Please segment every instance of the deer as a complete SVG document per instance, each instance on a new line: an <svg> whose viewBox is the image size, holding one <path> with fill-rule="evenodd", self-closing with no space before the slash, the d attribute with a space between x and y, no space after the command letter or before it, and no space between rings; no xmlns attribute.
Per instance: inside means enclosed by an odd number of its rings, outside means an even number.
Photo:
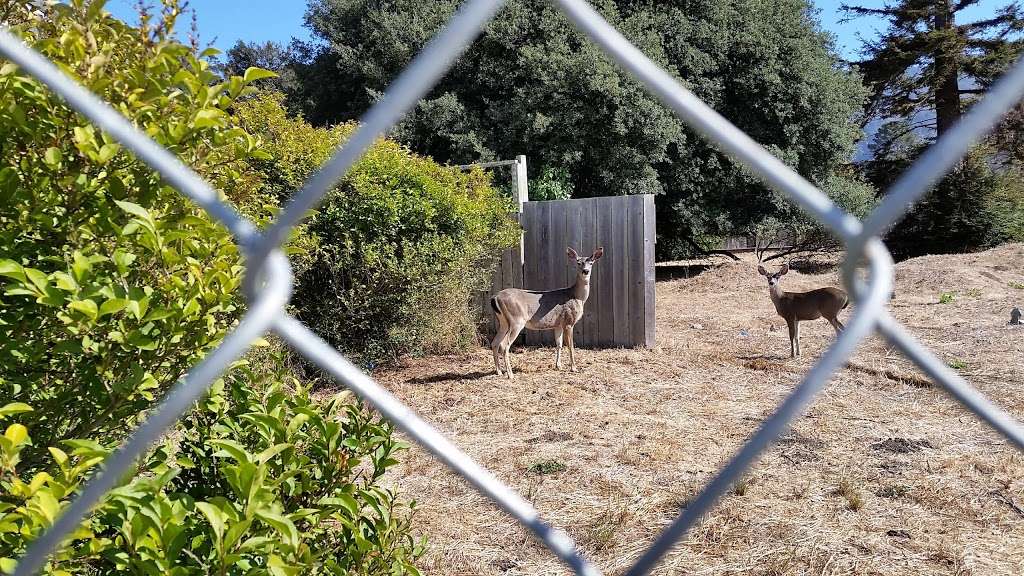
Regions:
<svg viewBox="0 0 1024 576"><path fill-rule="evenodd" d="M768 279L769 294L779 316L786 320L789 331L792 359L800 355L799 322L805 320L813 320L823 317L833 326L838 336L845 327L837 318L839 312L847 307L849 303L847 292L833 287L820 288L806 292L787 292L782 290L780 280L789 270L789 265L785 263L778 272L771 274L762 266L758 264L758 272Z"/></svg>
<svg viewBox="0 0 1024 576"><path fill-rule="evenodd" d="M565 288L547 291L539 291L514 288L506 288L490 299L498 322L498 331L491 344L497 375L501 377L503 373L500 359L504 360L505 372L510 380L513 376L509 353L510 347L524 328L537 331L554 330L556 349L555 368L560 371L563 342L568 341L571 372L578 372L574 354L573 331L574 325L582 318L585 304L590 294L590 278L592 267L603 255L604 247L599 247L589 256L581 256L571 247L567 247L567 257L576 268L576 279L574 284Z"/></svg>

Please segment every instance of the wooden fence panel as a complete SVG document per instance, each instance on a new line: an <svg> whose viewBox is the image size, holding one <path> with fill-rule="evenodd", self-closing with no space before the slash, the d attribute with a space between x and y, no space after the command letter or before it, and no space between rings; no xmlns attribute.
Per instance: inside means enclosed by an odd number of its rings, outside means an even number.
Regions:
<svg viewBox="0 0 1024 576"><path fill-rule="evenodd" d="M483 312L493 319L480 325L495 329L489 298L505 287L521 287L534 290L553 290L571 285L575 280L575 268L566 256L566 247L572 247L585 256L600 246L605 247L605 256L593 268L590 293L583 319L576 327L574 342L581 347L653 346L655 333L654 262L655 227L653 195L638 195L524 203L520 219L524 232L523 245L503 252L490 293L481 303ZM552 345L554 340L552 332L525 331L520 339L528 345Z"/></svg>

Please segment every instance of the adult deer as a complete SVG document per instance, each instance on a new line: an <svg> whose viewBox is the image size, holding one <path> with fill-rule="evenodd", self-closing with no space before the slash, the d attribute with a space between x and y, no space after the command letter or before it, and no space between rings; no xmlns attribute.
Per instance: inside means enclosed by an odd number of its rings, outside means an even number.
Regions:
<svg viewBox="0 0 1024 576"><path fill-rule="evenodd" d="M831 287L821 288L806 292L784 292L780 284L781 277L789 271L789 265L785 263L777 273L769 274L762 265L758 265L758 272L768 278L769 294L778 314L787 321L791 346L791 358L800 355L799 331L799 322L803 320L812 320L823 317L830 322L838 334L844 329L844 325L837 318L838 313L848 306L848 297L845 291Z"/></svg>
<svg viewBox="0 0 1024 576"><path fill-rule="evenodd" d="M560 370L563 339L568 341L571 371L577 371L574 354L573 327L582 318L584 307L590 292L590 277L593 264L603 256L604 250L601 246L588 257L582 257L571 246L567 250L568 257L576 269L576 282L569 287L550 291L536 291L513 288L504 289L491 299L491 305L496 315L499 326L492 347L497 375L503 375L499 357L503 357L508 379L513 378L509 354L510 347L524 328L537 331L554 330L556 349L555 367Z"/></svg>

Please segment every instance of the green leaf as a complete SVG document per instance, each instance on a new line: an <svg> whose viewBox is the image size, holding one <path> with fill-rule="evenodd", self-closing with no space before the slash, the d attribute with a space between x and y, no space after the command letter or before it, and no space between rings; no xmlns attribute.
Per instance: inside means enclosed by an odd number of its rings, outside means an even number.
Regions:
<svg viewBox="0 0 1024 576"><path fill-rule="evenodd" d="M99 318L109 314L113 314L119 312L125 308L129 302L127 299L119 298L115 298L105 301L99 308Z"/></svg>
<svg viewBox="0 0 1024 576"><path fill-rule="evenodd" d="M27 267L23 269L28 280L37 288L40 293L46 293L46 290L49 284L46 274L36 269Z"/></svg>
<svg viewBox="0 0 1024 576"><path fill-rule="evenodd" d="M32 411L33 409L27 404L19 402L15 402L13 403L9 403L1 407L0 408L0 419L11 415Z"/></svg>
<svg viewBox="0 0 1024 576"><path fill-rule="evenodd" d="M62 156L60 149L53 147L49 147L44 153L44 162L48 165L52 167L58 166L61 160Z"/></svg>
<svg viewBox="0 0 1024 576"><path fill-rule="evenodd" d="M203 514L207 519L213 529L219 547L225 531L225 523L223 515L220 509L213 504L206 502L197 502L195 505Z"/></svg>
<svg viewBox="0 0 1024 576"><path fill-rule="evenodd" d="M256 517L271 526L279 532L291 550L298 548L299 538L299 534L294 524L287 518L277 513L268 511L256 511Z"/></svg>
<svg viewBox="0 0 1024 576"><path fill-rule="evenodd" d="M116 143L106 143L100 149L97 158L98 164L105 164L120 151L120 145Z"/></svg>
<svg viewBox="0 0 1024 576"><path fill-rule="evenodd" d="M18 446L28 438L28 430L24 425L15 423L9 426L4 435L7 439L11 441L14 446Z"/></svg>
<svg viewBox="0 0 1024 576"><path fill-rule="evenodd" d="M125 201L114 201L124 211L139 218L150 226L155 232L155 222L148 210L137 204Z"/></svg>
<svg viewBox="0 0 1024 576"><path fill-rule="evenodd" d="M81 313L93 320L98 319L98 308L94 301L87 299L85 300L77 300L70 303L68 307Z"/></svg>
<svg viewBox="0 0 1024 576"><path fill-rule="evenodd" d="M298 566L294 566L277 555L270 555L267 562L267 569L272 576L297 576L302 573L302 568Z"/></svg>
<svg viewBox="0 0 1024 576"><path fill-rule="evenodd" d="M63 451L57 448L53 447L49 447L48 450L54 460L58 465L63 467L68 461L68 455Z"/></svg>
<svg viewBox="0 0 1024 576"><path fill-rule="evenodd" d="M256 457L256 461L261 464L265 463L278 454L293 446L289 443L279 443L263 451Z"/></svg>
<svg viewBox="0 0 1024 576"><path fill-rule="evenodd" d="M331 506L338 506L342 507L354 518L358 518L360 514L360 507L356 500L351 496L347 494L340 494L335 497L324 498L319 501L320 505Z"/></svg>
<svg viewBox="0 0 1024 576"><path fill-rule="evenodd" d="M193 124L196 128L205 128L218 126L220 124L219 120L225 116L224 112L215 108L209 108L199 111L196 115Z"/></svg>
<svg viewBox="0 0 1024 576"><path fill-rule="evenodd" d="M76 250L73 254L72 273L77 281L80 282L84 281L88 276L92 269L92 262L80 252Z"/></svg>
<svg viewBox="0 0 1024 576"><path fill-rule="evenodd" d="M234 441L233 440L211 440L210 444L220 448L220 452L214 453L214 456L228 456L241 463L251 463L252 461L246 449L240 444Z"/></svg>
<svg viewBox="0 0 1024 576"><path fill-rule="evenodd" d="M157 343L137 330L132 330L125 338L125 342L139 349L146 350L153 350L158 347Z"/></svg>
<svg viewBox="0 0 1024 576"><path fill-rule="evenodd" d="M256 67L250 67L244 72L243 79L243 83L248 84L257 80L276 77L279 76L272 71Z"/></svg>
<svg viewBox="0 0 1024 576"><path fill-rule="evenodd" d="M0 259L0 276L8 277L22 282L26 282L26 276L23 267L15 261L8 259Z"/></svg>
<svg viewBox="0 0 1024 576"><path fill-rule="evenodd" d="M72 276L64 272L55 272L54 277L57 288L68 292L78 292L79 286Z"/></svg>

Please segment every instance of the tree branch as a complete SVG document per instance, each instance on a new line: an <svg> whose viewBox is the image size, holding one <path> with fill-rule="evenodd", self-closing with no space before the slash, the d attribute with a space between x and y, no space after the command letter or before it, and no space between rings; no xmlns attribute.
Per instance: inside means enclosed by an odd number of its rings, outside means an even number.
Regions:
<svg viewBox="0 0 1024 576"><path fill-rule="evenodd" d="M685 239L687 243L691 245L699 254L706 255L719 255L726 256L735 261L740 261L741 259L731 252L727 250L708 250L702 247L688 235Z"/></svg>

